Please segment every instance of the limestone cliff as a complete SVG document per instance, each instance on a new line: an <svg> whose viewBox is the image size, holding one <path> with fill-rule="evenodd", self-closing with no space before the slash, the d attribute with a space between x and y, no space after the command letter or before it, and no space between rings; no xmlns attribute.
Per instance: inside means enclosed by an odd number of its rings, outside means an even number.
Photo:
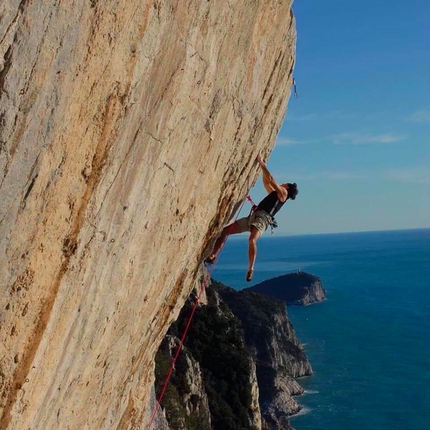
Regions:
<svg viewBox="0 0 430 430"><path fill-rule="evenodd" d="M167 415L166 421L167 429L202 430L211 430L211 418L208 397L204 387L204 383L200 364L194 358L187 348L183 347L177 359L173 373L165 392L163 404L164 408L158 415ZM156 382L157 394L161 391L162 385L164 382L179 343L179 339L168 334L162 343L156 357ZM175 423L171 427L169 423Z"/></svg>
<svg viewBox="0 0 430 430"><path fill-rule="evenodd" d="M272 428L283 429L289 429L288 416L300 411L301 408L292 397L303 394L303 388L296 382L295 378L312 375L312 369L301 344L296 337L294 329L287 316L286 308L284 303L263 295L244 290L237 292L216 282L214 286L222 298L241 321L243 326L246 345L256 364L257 376L259 388L259 399L262 415Z"/></svg>
<svg viewBox="0 0 430 430"><path fill-rule="evenodd" d="M202 305L197 308L185 339L184 346L178 357L161 404L172 429L195 430L217 430L262 429L262 422L259 401L259 390L257 382L256 367L246 347L240 322L212 288L207 289L208 300L206 305ZM194 303L194 297L187 301L177 320L171 327L157 354L156 363L156 390L159 395L172 361L172 357L176 351L171 345L176 346L182 336Z"/></svg>
<svg viewBox="0 0 430 430"><path fill-rule="evenodd" d="M239 292L213 280L207 291L208 305L198 306L184 342L184 348L179 355L161 404L172 429L197 430L277 429L287 430L291 428L288 417L302 409L292 397L303 393L303 389L294 378L312 374L312 369L287 315L285 306L281 301L243 290ZM171 327L157 355L156 376L156 390L159 395L172 361L173 351L183 333L190 315L194 300L188 300L177 321ZM194 397L193 406L189 406L190 399Z"/></svg>
<svg viewBox="0 0 430 430"><path fill-rule="evenodd" d="M270 152L284 115L291 85L295 51L295 29L290 0L244 0L216 2L203 0L61 0L2 0L0 8L0 428L20 429L145 428L150 416L149 395L153 384L154 356L171 322L175 319L198 276L198 268L215 237L257 178L256 154Z"/></svg>

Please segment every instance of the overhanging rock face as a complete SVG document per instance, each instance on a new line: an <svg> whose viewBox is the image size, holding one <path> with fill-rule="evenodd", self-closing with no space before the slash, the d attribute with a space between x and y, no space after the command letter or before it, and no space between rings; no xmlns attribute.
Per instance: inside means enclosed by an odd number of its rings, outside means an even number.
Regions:
<svg viewBox="0 0 430 430"><path fill-rule="evenodd" d="M147 406L153 379L154 356L159 344L199 276L199 265L213 240L257 177L256 154L269 154L284 116L290 90L295 54L295 28L290 2L269 0L206 1L122 0L110 1L4 0L0 6L0 379L1 428L20 429L144 428L151 412Z"/></svg>

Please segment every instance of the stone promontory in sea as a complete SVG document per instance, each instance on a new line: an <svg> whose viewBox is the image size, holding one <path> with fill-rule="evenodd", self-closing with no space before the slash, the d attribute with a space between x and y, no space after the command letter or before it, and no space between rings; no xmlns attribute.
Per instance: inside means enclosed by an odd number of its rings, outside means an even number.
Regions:
<svg viewBox="0 0 430 430"><path fill-rule="evenodd" d="M326 292L319 277L313 275L305 272L300 271L295 273L291 273L267 280L245 290L263 294L285 301L286 305L307 305L321 301L326 298Z"/></svg>
<svg viewBox="0 0 430 430"><path fill-rule="evenodd" d="M205 291L205 297L196 309L181 351L172 371L168 387L161 401L160 421L156 428L162 430L184 429L189 430L293 430L289 421L290 416L299 412L302 408L293 398L305 392L295 379L312 375L312 368L289 320L283 301L249 291L236 291L212 279ZM178 319L170 328L157 354L155 372L156 378L154 398L158 398L190 316L196 297L189 297Z"/></svg>

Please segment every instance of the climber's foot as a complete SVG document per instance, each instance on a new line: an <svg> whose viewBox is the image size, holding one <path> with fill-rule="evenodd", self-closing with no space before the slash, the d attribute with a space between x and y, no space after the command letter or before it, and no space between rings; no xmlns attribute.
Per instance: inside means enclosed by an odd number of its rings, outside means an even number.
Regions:
<svg viewBox="0 0 430 430"><path fill-rule="evenodd" d="M209 264L207 265L211 265L214 264L216 257L217 256L208 256L204 261L204 263Z"/></svg>
<svg viewBox="0 0 430 430"><path fill-rule="evenodd" d="M250 282L252 280L254 271L252 270L254 269L250 269L247 271L246 280L248 282Z"/></svg>

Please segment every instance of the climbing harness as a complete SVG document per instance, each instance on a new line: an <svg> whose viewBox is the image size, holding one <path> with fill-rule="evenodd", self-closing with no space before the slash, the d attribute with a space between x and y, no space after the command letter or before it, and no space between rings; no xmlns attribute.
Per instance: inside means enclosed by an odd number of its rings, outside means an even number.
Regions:
<svg viewBox="0 0 430 430"><path fill-rule="evenodd" d="M275 218L272 214L268 214L270 218L269 224L271 228L271 234L273 237L274 233L274 229L278 227L278 226L277 222ZM258 207L249 195L245 198L251 203L252 207L248 217L254 212L258 209Z"/></svg>
<svg viewBox="0 0 430 430"><path fill-rule="evenodd" d="M296 82L295 78L293 78L294 95L294 98L297 99L298 97Z"/></svg>

